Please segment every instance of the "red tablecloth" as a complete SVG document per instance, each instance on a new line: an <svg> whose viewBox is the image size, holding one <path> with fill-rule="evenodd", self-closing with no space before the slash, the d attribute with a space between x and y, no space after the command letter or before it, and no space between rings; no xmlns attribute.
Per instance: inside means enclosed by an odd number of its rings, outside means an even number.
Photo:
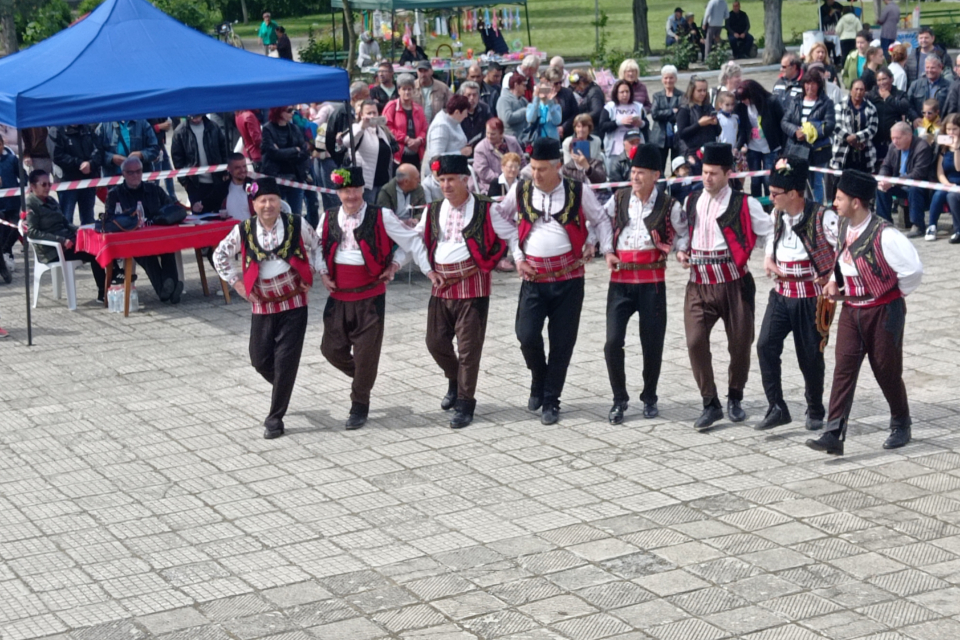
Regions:
<svg viewBox="0 0 960 640"><path fill-rule="evenodd" d="M237 223L234 219L193 225L167 226L154 226L127 232L99 233L91 229L80 229L77 234L76 250L93 254L100 265L105 266L114 259L131 258L177 252L186 249L217 246Z"/></svg>

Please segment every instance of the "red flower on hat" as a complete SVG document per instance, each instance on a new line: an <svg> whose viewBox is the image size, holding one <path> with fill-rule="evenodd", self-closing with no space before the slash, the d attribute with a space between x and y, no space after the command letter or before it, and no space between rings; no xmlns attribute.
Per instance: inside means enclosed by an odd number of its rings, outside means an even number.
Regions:
<svg viewBox="0 0 960 640"><path fill-rule="evenodd" d="M630 150L629 149L628 156L631 161L633 160L636 154L639 147L638 146L634 146Z"/></svg>
<svg viewBox="0 0 960 640"><path fill-rule="evenodd" d="M250 198L255 198L259 189L259 188L256 182L253 182L246 187L246 192Z"/></svg>
<svg viewBox="0 0 960 640"><path fill-rule="evenodd" d="M440 162L439 160L433 160L430 166L431 166L431 170L435 173L439 172L441 167Z"/></svg>
<svg viewBox="0 0 960 640"><path fill-rule="evenodd" d="M530 144L528 144L525 148L525 153L528 155L532 154L533 150L533 146Z"/></svg>
<svg viewBox="0 0 960 640"><path fill-rule="evenodd" d="M344 177L338 173L334 172L331 176L332 182L337 185L344 185Z"/></svg>

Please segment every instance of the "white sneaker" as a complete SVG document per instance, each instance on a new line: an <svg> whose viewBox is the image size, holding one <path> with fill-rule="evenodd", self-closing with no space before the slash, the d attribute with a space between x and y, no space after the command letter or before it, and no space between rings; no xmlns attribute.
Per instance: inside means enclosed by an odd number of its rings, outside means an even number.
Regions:
<svg viewBox="0 0 960 640"><path fill-rule="evenodd" d="M937 227L933 225L927 227L925 238L926 241L935 241L937 238Z"/></svg>

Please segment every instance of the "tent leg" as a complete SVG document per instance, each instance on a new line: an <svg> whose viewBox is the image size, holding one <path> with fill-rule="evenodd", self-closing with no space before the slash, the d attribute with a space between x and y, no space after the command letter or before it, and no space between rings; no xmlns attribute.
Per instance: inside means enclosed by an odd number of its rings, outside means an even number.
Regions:
<svg viewBox="0 0 960 640"><path fill-rule="evenodd" d="M26 310L28 341L28 346L32 346L32 322L30 297L31 299L29 251L25 250L24 255L25 290L26 294ZM23 149L22 128L18 127L17 131L18 149L20 149L20 160L19 164L20 184L20 204L19 211L22 212L25 206L25 193L26 173L23 164Z"/></svg>
<svg viewBox="0 0 960 640"><path fill-rule="evenodd" d="M526 22L526 28L528 39L528 46L533 46L532 43L528 5L525 1L524 5L524 9Z"/></svg>

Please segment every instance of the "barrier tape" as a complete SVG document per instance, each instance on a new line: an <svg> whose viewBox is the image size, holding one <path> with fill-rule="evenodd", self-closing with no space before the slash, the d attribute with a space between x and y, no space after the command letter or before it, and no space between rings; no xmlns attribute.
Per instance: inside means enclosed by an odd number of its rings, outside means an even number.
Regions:
<svg viewBox="0 0 960 640"><path fill-rule="evenodd" d="M203 167L193 167L185 169L160 171L145 173L142 178L145 181L153 181L170 178L196 175L226 171L228 165L223 164ZM63 191L105 186L115 186L123 181L123 175L104 178L98 178L52 183L50 187L51 191ZM9 197L19 195L20 191L19 187L8 189L0 190L0 197Z"/></svg>

